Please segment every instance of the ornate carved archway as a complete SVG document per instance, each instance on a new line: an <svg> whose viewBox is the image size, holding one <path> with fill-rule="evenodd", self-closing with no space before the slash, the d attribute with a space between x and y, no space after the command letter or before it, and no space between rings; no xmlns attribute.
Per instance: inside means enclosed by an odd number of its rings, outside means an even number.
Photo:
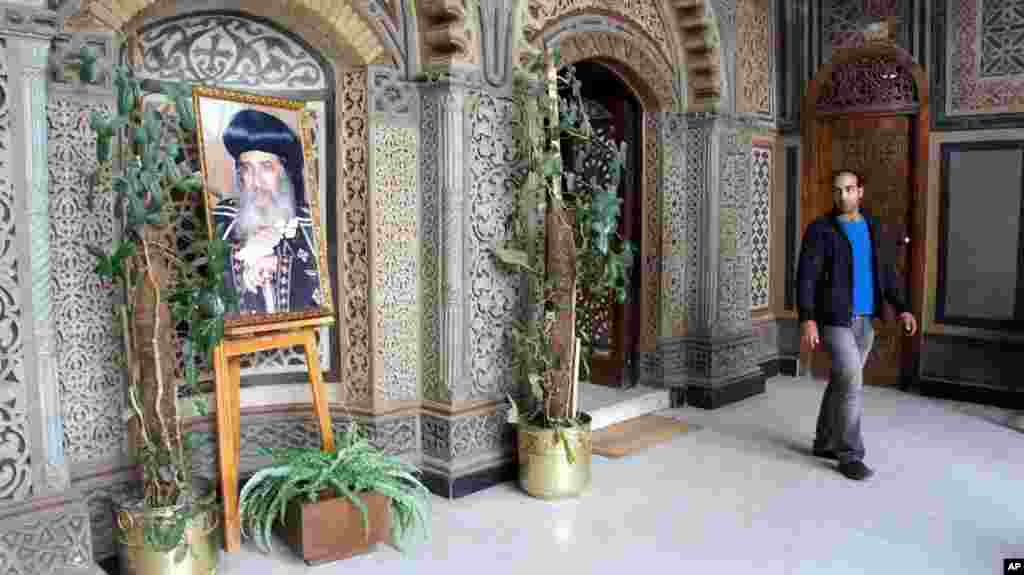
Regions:
<svg viewBox="0 0 1024 575"><path fill-rule="evenodd" d="M236 0L218 6L223 9L247 12L272 19L283 28L302 32L314 47L335 61L336 65L356 67L375 63L388 51L377 30L370 23L359 3L348 0L339 0L335 2L319 2L315 0L288 0L278 3L269 3L256 0ZM137 27L145 20L167 16L178 11L173 0L83 0L77 11L67 16L64 28L69 30L99 28L125 32Z"/></svg>
<svg viewBox="0 0 1024 575"><path fill-rule="evenodd" d="M680 100L672 86L671 75L662 60L654 55L653 46L633 36L608 32L583 32L556 36L549 41L559 44L563 65L571 65L586 60L598 62L610 69L640 100L643 116L640 138L643 147L641 165L641 214L640 291L641 327L639 351L655 352L657 341L660 278L658 274L658 264L661 247L661 217L658 198L659 132L659 112L679 110Z"/></svg>
<svg viewBox="0 0 1024 575"><path fill-rule="evenodd" d="M831 117L854 114L861 117L911 116L912 134L912 169L910 193L911 219L907 240L910 244L909 281L909 304L915 316L921 320L925 299L925 261L926 203L930 124L929 87L925 71L907 51L894 44L882 41L864 46L839 50L834 53L830 62L822 66L808 86L803 103L802 146L803 150L801 192L802 230L816 214L820 216L823 197L830 199L831 158L821 157L827 136L826 125ZM920 355L923 333L920 329L903 352L904 365L916 371L916 358Z"/></svg>

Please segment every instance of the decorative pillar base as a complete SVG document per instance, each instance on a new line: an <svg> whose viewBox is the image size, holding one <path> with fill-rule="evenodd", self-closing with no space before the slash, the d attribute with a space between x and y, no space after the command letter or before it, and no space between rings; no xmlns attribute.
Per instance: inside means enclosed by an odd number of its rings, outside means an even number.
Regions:
<svg viewBox="0 0 1024 575"><path fill-rule="evenodd" d="M93 561L92 541L89 509L77 492L68 497L38 498L31 500L20 506L4 508L0 523L0 533L4 534L0 541L0 561L5 573L32 573L38 575L105 575L103 571Z"/></svg>
<svg viewBox="0 0 1024 575"><path fill-rule="evenodd" d="M659 343L665 377L664 386L672 390L672 406L676 407L686 404L708 409L713 409L742 400L765 391L766 374L756 360L757 347L759 343L756 335L745 333L740 335L724 336L716 338L696 337L666 338Z"/></svg>
<svg viewBox="0 0 1024 575"><path fill-rule="evenodd" d="M460 406L454 409L450 406L428 403L421 415L423 455L421 465L423 483L436 495L452 499L461 497L516 478L515 435L514 427L507 422L507 405L500 403Z"/></svg>

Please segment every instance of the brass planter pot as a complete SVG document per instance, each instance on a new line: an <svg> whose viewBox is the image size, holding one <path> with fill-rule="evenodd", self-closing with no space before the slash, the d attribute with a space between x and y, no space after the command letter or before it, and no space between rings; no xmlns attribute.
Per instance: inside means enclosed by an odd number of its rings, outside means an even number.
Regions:
<svg viewBox="0 0 1024 575"><path fill-rule="evenodd" d="M150 509L142 509L136 505L117 508L115 515L120 567L122 575L216 575L220 546L216 533L219 526L219 514L212 509L194 516L186 527L182 542L170 549L155 548L145 542L144 529L148 521L168 522L185 511L185 507L179 506Z"/></svg>
<svg viewBox="0 0 1024 575"><path fill-rule="evenodd" d="M568 443L574 451L575 461L570 463L562 440L556 430L522 423L517 424L519 486L531 496L543 499L559 499L579 496L590 486L592 450L591 431L591 417L583 412L579 417L584 423L578 427L564 430Z"/></svg>

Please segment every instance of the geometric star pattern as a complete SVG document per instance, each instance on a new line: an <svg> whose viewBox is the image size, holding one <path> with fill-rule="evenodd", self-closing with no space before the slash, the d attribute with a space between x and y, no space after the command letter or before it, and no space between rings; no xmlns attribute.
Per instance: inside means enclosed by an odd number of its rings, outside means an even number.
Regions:
<svg viewBox="0 0 1024 575"><path fill-rule="evenodd" d="M988 78L1010 76L1024 74L1024 0L983 0L980 61L980 76Z"/></svg>

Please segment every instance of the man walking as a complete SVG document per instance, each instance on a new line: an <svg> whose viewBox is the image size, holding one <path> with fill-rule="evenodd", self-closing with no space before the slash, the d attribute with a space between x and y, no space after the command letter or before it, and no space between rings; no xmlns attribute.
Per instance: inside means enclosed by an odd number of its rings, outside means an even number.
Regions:
<svg viewBox="0 0 1024 575"><path fill-rule="evenodd" d="M814 456L838 460L840 473L851 479L864 480L874 473L863 462L865 451L861 431L863 369L873 344L872 318L879 317L883 302L888 302L895 310L907 336L916 333L917 323L904 302L893 270L879 259L879 222L860 207L864 192L862 177L850 170L841 170L833 179L834 210L829 214L819 217L805 230L798 267L798 306L803 344L813 350L822 342L832 359L830 378L821 403L813 449Z"/></svg>

